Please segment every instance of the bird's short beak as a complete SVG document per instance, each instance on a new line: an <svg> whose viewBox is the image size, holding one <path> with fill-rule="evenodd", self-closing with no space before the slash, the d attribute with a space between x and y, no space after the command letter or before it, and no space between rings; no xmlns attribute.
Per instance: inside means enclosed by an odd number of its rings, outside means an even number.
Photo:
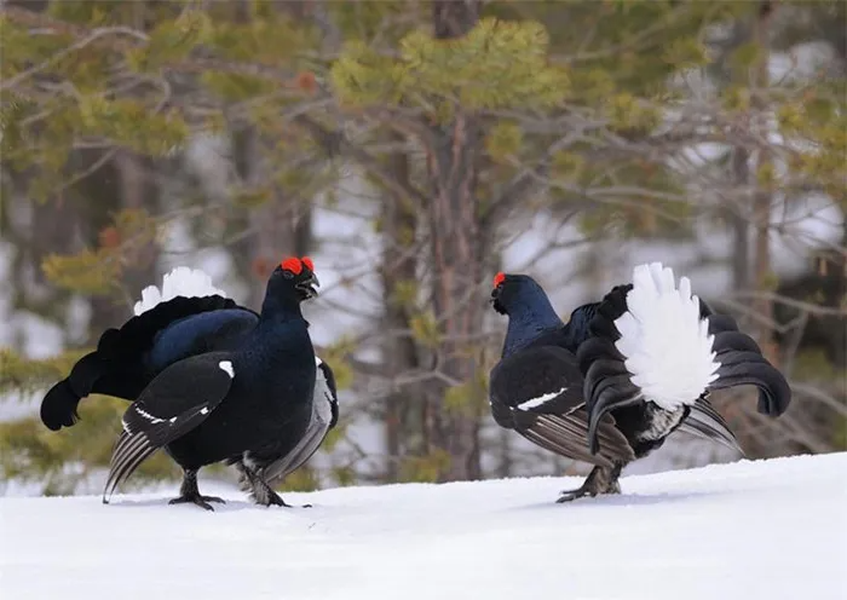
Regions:
<svg viewBox="0 0 847 600"><path fill-rule="evenodd" d="M312 272L308 278L297 284L297 288L304 292L306 300L319 296L317 288L321 286L317 276Z"/></svg>
<svg viewBox="0 0 847 600"><path fill-rule="evenodd" d="M489 303L492 309L496 312L503 315L508 315L508 312L501 302L500 299L503 293L503 287L499 285L493 289L490 295Z"/></svg>

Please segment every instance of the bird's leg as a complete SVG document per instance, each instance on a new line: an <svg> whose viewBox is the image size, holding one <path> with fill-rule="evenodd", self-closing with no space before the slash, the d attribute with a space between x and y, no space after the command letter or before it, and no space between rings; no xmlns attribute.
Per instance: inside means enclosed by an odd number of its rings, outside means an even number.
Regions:
<svg viewBox="0 0 847 600"><path fill-rule="evenodd" d="M251 490L250 495L258 505L269 506L273 505L291 508L294 507L286 503L279 494L274 491L267 482L252 469L242 462L239 462L235 465L246 479ZM302 506L304 508L311 507L311 505L307 504Z"/></svg>
<svg viewBox="0 0 847 600"><path fill-rule="evenodd" d="M180 496L169 501L170 504L192 503L205 509L211 511L215 509L208 502L226 503L222 498L211 496L204 496L200 495L197 482L197 469L185 469L184 476L180 491Z"/></svg>
<svg viewBox="0 0 847 600"><path fill-rule="evenodd" d="M595 466L582 486L575 490L565 491L561 492L561 496L557 499L556 503L562 503L577 499L585 496L589 496L593 497L601 494L620 494L619 478L623 465L616 463L611 469L606 467L599 466Z"/></svg>

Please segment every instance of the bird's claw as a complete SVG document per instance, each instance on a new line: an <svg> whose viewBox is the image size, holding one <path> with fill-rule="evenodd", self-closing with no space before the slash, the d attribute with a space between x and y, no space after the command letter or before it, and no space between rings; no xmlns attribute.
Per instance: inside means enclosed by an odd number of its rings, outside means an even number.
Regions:
<svg viewBox="0 0 847 600"><path fill-rule="evenodd" d="M268 499L268 506L280 506L288 508L310 508L313 506L311 504L299 505L291 505L285 502L282 497L274 492L270 493Z"/></svg>
<svg viewBox="0 0 847 600"><path fill-rule="evenodd" d="M598 466L594 468L582 486L574 490L568 490L562 491L560 496L555 503L563 503L578 499L587 496L593 497L603 494L621 494L620 485L618 479L620 472L621 466L616 465L611 471L602 467Z"/></svg>
<svg viewBox="0 0 847 600"><path fill-rule="evenodd" d="M587 495L593 495L587 490L583 487L573 490L566 490L561 492L559 497L556 501L556 503L563 503L578 499Z"/></svg>
<svg viewBox="0 0 847 600"><path fill-rule="evenodd" d="M560 492L560 496L556 501L556 503L564 503L588 496L593 497L603 494L620 494L620 487L616 484L615 486L602 491L598 491L592 488L584 486L574 490L567 490Z"/></svg>
<svg viewBox="0 0 847 600"><path fill-rule="evenodd" d="M214 509L209 502L214 502L223 504L227 503L222 498L213 496L204 496L197 494L189 494L187 495L182 495L169 501L169 505L188 503L192 503L209 511L214 511Z"/></svg>

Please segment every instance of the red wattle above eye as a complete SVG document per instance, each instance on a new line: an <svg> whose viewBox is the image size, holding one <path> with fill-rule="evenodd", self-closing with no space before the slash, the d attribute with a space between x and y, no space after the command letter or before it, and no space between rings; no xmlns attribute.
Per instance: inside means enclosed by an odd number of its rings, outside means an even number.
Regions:
<svg viewBox="0 0 847 600"><path fill-rule="evenodd" d="M291 257L293 258L287 258L281 262L281 267L282 269L290 271L296 275L301 273L303 266L299 258Z"/></svg>

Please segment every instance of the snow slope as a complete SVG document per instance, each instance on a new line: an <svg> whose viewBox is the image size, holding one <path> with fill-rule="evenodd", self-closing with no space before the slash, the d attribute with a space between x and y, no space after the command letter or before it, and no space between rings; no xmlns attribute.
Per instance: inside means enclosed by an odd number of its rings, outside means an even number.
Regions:
<svg viewBox="0 0 847 600"><path fill-rule="evenodd" d="M162 600L172 598L317 600L520 599L745 599L847 599L847 453L737 463L622 479L623 495L556 505L552 501L561 489L580 484L577 478L533 478L439 485L418 484L335 489L285 496L290 501L315 503L314 509L266 509L247 504L238 492L205 484L204 493L223 493L232 500L213 514L190 506L165 506L167 495L115 496L111 505L103 506L98 497L48 498L0 498L0 597L10 600L52 598L97 600L103 598Z"/></svg>

